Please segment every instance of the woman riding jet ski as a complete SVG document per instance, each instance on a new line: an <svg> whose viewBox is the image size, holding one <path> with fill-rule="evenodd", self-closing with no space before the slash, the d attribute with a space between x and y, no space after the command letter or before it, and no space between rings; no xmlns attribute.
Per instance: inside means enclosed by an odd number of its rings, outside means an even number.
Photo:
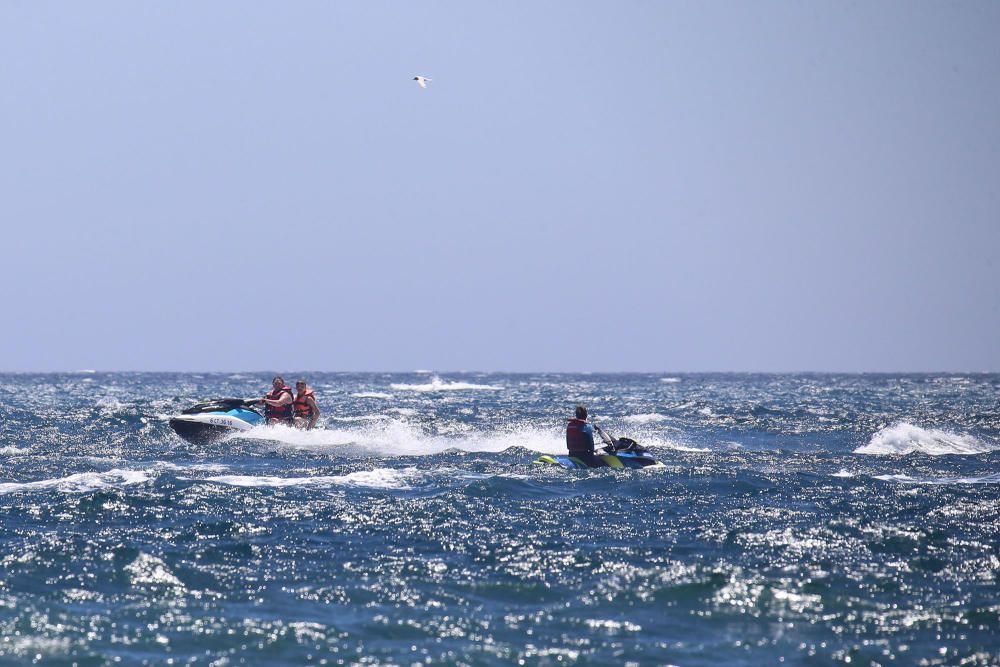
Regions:
<svg viewBox="0 0 1000 667"><path fill-rule="evenodd" d="M214 442L234 433L247 430L265 423L264 416L251 407L257 400L247 400L236 398L222 398L199 403L185 410L179 415L170 418L169 424L180 437L191 443L200 445Z"/></svg>

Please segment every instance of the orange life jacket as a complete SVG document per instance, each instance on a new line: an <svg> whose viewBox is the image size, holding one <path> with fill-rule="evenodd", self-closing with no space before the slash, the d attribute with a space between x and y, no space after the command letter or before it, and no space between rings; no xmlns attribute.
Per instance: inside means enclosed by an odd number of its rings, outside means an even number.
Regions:
<svg viewBox="0 0 1000 667"><path fill-rule="evenodd" d="M295 416L310 419L313 415L313 408L306 399L311 397L315 400L314 392L310 389L307 389L297 395L293 404Z"/></svg>

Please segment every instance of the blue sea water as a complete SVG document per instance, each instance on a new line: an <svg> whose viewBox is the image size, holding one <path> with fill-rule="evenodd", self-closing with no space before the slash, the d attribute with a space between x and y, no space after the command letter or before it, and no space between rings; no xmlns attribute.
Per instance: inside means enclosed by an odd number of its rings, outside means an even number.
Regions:
<svg viewBox="0 0 1000 667"><path fill-rule="evenodd" d="M262 395L269 385L269 374L3 374L0 407L0 663L70 665L271 665L330 664L403 665L719 665L996 665L1000 657L1000 375L307 374L322 407L321 430L306 432L268 426L211 446L191 446L172 433L166 417L205 397ZM640 440L666 465L639 470L569 470L530 463L541 452L562 453L565 418L582 402L607 430Z"/></svg>

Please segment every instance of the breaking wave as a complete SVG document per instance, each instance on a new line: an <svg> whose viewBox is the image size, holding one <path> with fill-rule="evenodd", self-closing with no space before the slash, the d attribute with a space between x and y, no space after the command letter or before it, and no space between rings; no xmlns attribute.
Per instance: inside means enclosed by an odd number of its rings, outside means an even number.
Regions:
<svg viewBox="0 0 1000 667"><path fill-rule="evenodd" d="M991 451L996 448L972 436L952 433L936 429L926 429L904 422L882 429L873 436L867 445L855 449L853 453L875 455L900 455L914 453L920 453L932 456L951 455L975 455Z"/></svg>
<svg viewBox="0 0 1000 667"><path fill-rule="evenodd" d="M664 415L657 413L649 413L645 414L628 415L623 418L626 422L641 424L660 422L669 420L670 418Z"/></svg>
<svg viewBox="0 0 1000 667"><path fill-rule="evenodd" d="M437 376L432 376L430 382L422 384L406 384L396 383L390 384L390 388L396 391L431 392L473 390L500 391L503 387L492 385L488 385L460 382L453 382L445 381Z"/></svg>
<svg viewBox="0 0 1000 667"><path fill-rule="evenodd" d="M374 470L353 472L345 475L288 477L237 475L224 475L205 478L205 481L241 487L272 487L313 486L317 487L346 486L361 488L405 490L412 488L408 482L418 472L412 468L401 470L384 468Z"/></svg>
<svg viewBox="0 0 1000 667"><path fill-rule="evenodd" d="M996 484L1000 483L1000 473L982 476L960 477L918 477L902 474L880 475L874 477L877 479L904 484L927 485L983 484Z"/></svg>
<svg viewBox="0 0 1000 667"><path fill-rule="evenodd" d="M14 482L0 483L0 494L50 489L55 489L64 493L86 493L105 488L144 483L150 479L145 471L114 469L103 473L91 472L74 474L64 477L28 482Z"/></svg>

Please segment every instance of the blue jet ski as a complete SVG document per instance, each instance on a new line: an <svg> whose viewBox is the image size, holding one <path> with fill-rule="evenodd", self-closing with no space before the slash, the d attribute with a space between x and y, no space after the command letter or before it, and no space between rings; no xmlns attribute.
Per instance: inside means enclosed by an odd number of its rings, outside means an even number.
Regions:
<svg viewBox="0 0 1000 667"><path fill-rule="evenodd" d="M201 402L170 418L168 423L180 437L193 444L200 445L212 443L232 434L247 430L266 423L263 415L251 407L254 402L236 398L223 398Z"/></svg>
<svg viewBox="0 0 1000 667"><path fill-rule="evenodd" d="M627 438L613 438L595 425L595 429L600 435L605 444L602 449L604 453L595 452L592 457L583 458L569 455L544 455L533 461L534 464L543 464L558 465L571 469L581 469L607 467L617 469L655 467L664 465L655 459L633 439Z"/></svg>

